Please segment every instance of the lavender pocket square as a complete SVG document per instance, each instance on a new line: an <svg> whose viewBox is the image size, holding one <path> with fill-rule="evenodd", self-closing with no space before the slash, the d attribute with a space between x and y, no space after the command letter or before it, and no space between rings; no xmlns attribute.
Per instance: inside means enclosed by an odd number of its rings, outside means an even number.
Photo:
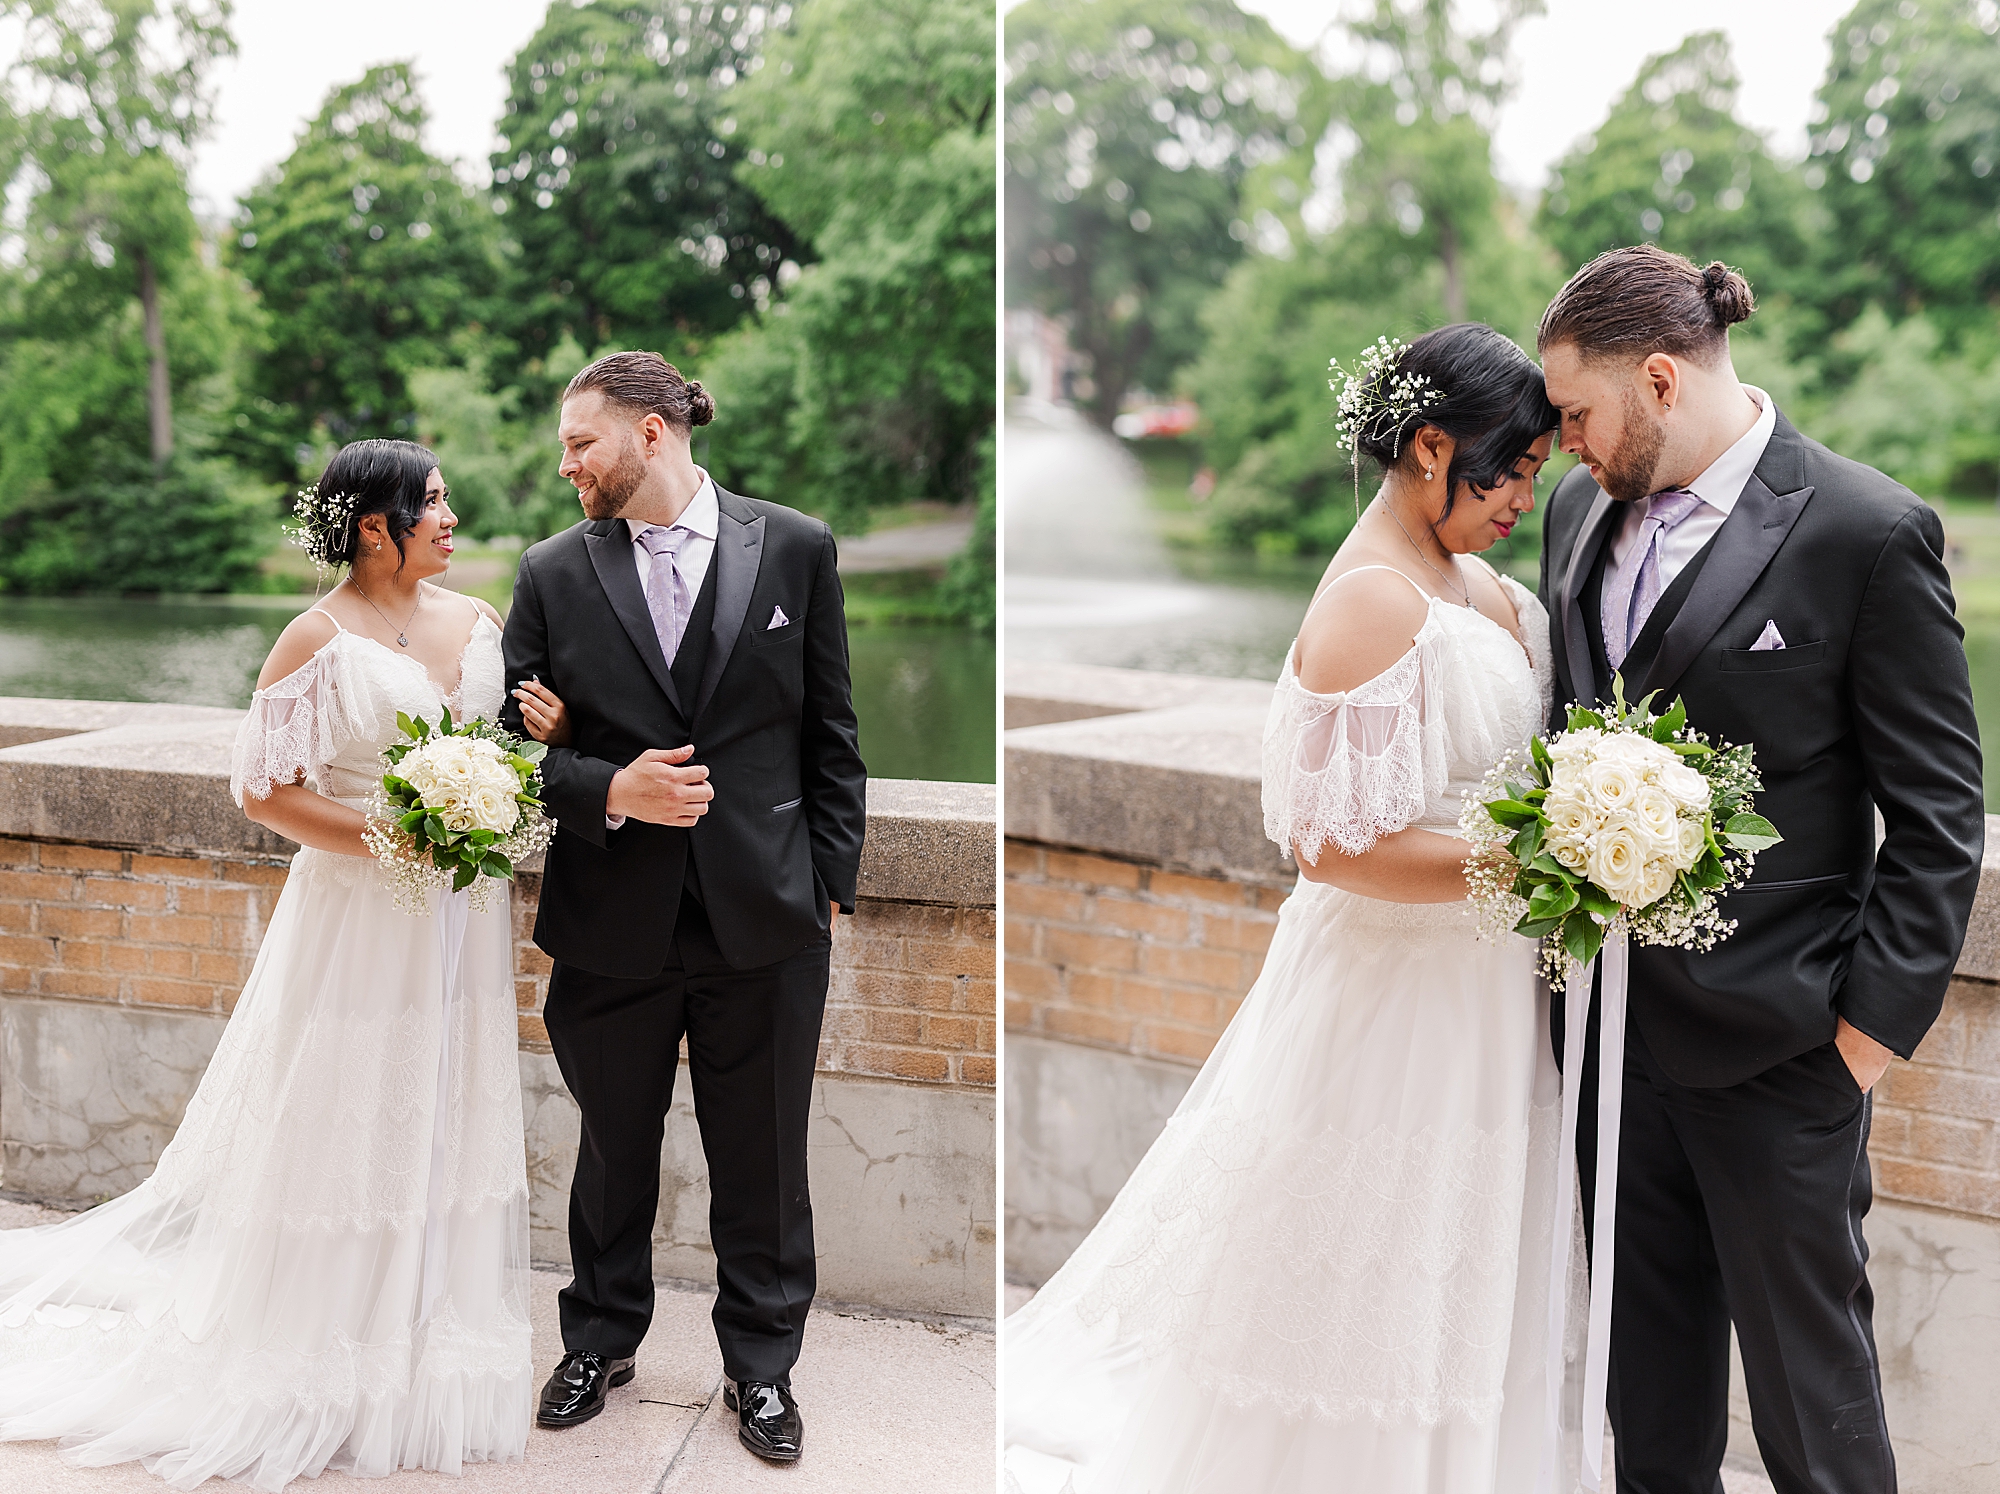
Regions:
<svg viewBox="0 0 2000 1494"><path fill-rule="evenodd" d="M1751 651L1773 651L1786 649L1786 643L1774 620L1769 620L1761 634L1751 646Z"/></svg>
<svg viewBox="0 0 2000 1494"><path fill-rule="evenodd" d="M767 625L766 631L779 628L788 624L790 620L780 607L775 606L771 619Z"/></svg>

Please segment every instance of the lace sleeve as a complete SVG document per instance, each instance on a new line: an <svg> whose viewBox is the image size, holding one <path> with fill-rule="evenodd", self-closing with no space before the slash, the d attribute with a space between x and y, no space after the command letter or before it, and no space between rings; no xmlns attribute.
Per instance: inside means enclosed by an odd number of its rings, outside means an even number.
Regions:
<svg viewBox="0 0 2000 1494"><path fill-rule="evenodd" d="M1361 855L1383 836L1404 828L1422 816L1428 802L1444 792L1448 779L1449 753L1440 685L1443 673L1433 639L1421 633L1409 652L1378 677L1345 694L1316 696L1285 675L1277 689L1264 735L1262 798L1266 835L1286 849L1301 847L1309 864L1318 864L1319 849L1329 845L1348 855Z"/></svg>
<svg viewBox="0 0 2000 1494"><path fill-rule="evenodd" d="M264 689L256 690L237 734L233 750L230 792L240 807L248 797L267 799L275 786L303 781L318 790L321 769L331 760L338 746L335 722L338 689L324 652L316 654L297 670Z"/></svg>

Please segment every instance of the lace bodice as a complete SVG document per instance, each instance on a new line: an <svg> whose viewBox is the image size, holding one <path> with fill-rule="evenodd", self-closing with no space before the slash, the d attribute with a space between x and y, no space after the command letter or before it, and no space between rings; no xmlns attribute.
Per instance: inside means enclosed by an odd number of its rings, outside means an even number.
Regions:
<svg viewBox="0 0 2000 1494"><path fill-rule="evenodd" d="M435 720L442 704L459 720L497 715L505 696L500 629L481 612L460 656L458 685L447 696L420 661L360 634L341 630L293 673L256 692L236 738L230 791L240 805L247 795L266 799L274 786L303 779L315 791L334 798L355 799L371 795L381 777L380 752L398 735L397 712Z"/></svg>
<svg viewBox="0 0 2000 1494"><path fill-rule="evenodd" d="M1456 826L1464 793L1475 788L1499 757L1522 750L1546 722L1552 691L1547 614L1534 594L1510 578L1500 578L1515 604L1528 654L1503 625L1475 610L1434 598L1409 650L1381 674L1350 691L1328 695L1307 690L1299 681L1288 649L1263 736L1262 793L1266 834L1283 847L1332 845L1349 856L1362 853L1382 836L1412 825L1446 829Z"/></svg>

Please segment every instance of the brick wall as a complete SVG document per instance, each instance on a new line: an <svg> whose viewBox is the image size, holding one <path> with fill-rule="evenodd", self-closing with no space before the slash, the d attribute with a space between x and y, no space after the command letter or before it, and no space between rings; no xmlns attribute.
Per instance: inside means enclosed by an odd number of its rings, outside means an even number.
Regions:
<svg viewBox="0 0 2000 1494"><path fill-rule="evenodd" d="M1198 875L1010 840L1005 847L1007 1029L1196 1065L1206 1058L1258 973L1289 886Z"/></svg>
<svg viewBox="0 0 2000 1494"><path fill-rule="evenodd" d="M227 1014L235 1004L288 871L283 857L172 856L0 837L0 994ZM995 934L993 910L864 898L854 917L840 919L820 1062L822 1071L894 1078L931 1084L990 1088L995 1082ZM550 961L531 941L540 877L523 873L513 901L516 993L522 1044L546 1052L547 1033L541 1017Z"/></svg>
<svg viewBox="0 0 2000 1494"><path fill-rule="evenodd" d="M1144 864L1010 840L1006 848L1006 1021L1008 1030L1194 1065L1204 1060L1255 978L1289 886L1190 875ZM1877 1197L2000 1219L2000 984L1963 978L1953 981L1942 1014L1910 1064L1893 1063L1877 1091L1870 1151Z"/></svg>
<svg viewBox="0 0 2000 1494"><path fill-rule="evenodd" d="M1908 1064L1893 1061L1877 1091L1870 1150L1877 1196L2000 1218L2000 984L1960 978L1951 984L1940 1017Z"/></svg>

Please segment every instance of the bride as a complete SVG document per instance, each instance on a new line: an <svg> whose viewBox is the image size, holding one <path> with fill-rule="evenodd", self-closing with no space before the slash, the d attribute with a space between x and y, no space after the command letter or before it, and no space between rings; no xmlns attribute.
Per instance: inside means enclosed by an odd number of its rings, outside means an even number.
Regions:
<svg viewBox="0 0 2000 1494"><path fill-rule="evenodd" d="M1260 976L1175 1115L1094 1231L1005 1331L1005 1464L1010 1494L1180 1494L1340 1489L1382 1494L1527 1494L1538 1487L1549 1438L1547 1284L1556 1210L1558 1084L1527 940L1476 940L1462 867L1470 847L1455 834L1461 793L1544 726L1550 689L1547 617L1532 592L1477 559L1526 514L1558 420L1535 364L1496 330L1472 323L1432 331L1359 378L1342 404L1361 454L1386 468L1381 491L1330 564L1278 680L1263 745L1265 829L1301 867Z"/></svg>
<svg viewBox="0 0 2000 1494"><path fill-rule="evenodd" d="M527 1199L507 897L472 912L463 893L440 899L430 918L399 913L360 836L398 710L416 718L498 716L504 686L499 624L492 608L425 582L448 568L455 522L435 456L409 441L367 440L344 447L325 468L304 536L318 561L352 564L348 579L286 629L271 652L236 743L231 789L250 817L300 846L253 969L179 1130L150 1178L127 1194L55 1225L0 1234L0 1439L61 1439L66 1459L89 1466L137 1459L178 1489L221 1475L270 1491L331 1468L362 1475L522 1458L534 1399L526 1297Z"/></svg>

